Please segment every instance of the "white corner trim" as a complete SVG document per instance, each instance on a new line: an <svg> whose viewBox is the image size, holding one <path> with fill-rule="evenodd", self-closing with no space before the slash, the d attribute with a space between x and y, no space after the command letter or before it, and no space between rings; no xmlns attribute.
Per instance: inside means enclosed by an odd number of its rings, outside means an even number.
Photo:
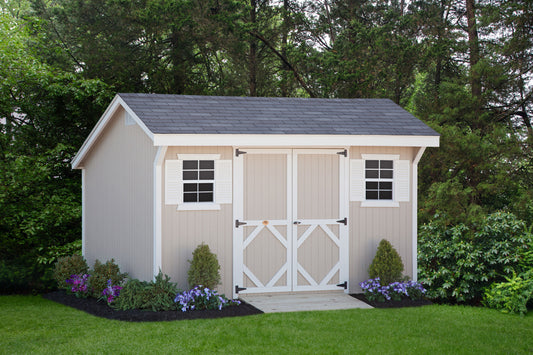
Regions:
<svg viewBox="0 0 533 355"><path fill-rule="evenodd" d="M178 159L181 160L219 160L220 158L220 154L177 154Z"/></svg>
<svg viewBox="0 0 533 355"><path fill-rule="evenodd" d="M399 202L392 201L386 200L365 200L367 201L362 201L360 207L372 207L395 208L399 207Z"/></svg>
<svg viewBox="0 0 533 355"><path fill-rule="evenodd" d="M214 203L203 203L199 202L201 203L186 203L178 204L177 209L179 211L197 211L220 210L220 204Z"/></svg>
<svg viewBox="0 0 533 355"><path fill-rule="evenodd" d="M146 126L135 113L124 101L121 97L117 94L99 120L72 160L72 168L75 169L81 168L80 164L92 147L97 141L100 135L116 112L119 107L123 107L125 110L151 140L154 141L154 135Z"/></svg>
<svg viewBox="0 0 533 355"><path fill-rule="evenodd" d="M168 147L164 146L158 148L154 161L153 189L154 197L153 195L154 207L153 228L154 232L153 241L153 276L155 277L158 273L160 268L162 268L162 195L163 191L162 184L162 167L166 153Z"/></svg>
<svg viewBox="0 0 533 355"><path fill-rule="evenodd" d="M418 147L422 146L435 147L439 146L439 136L407 136L385 135L302 135L280 134L153 134L154 146L226 146L256 148L284 148L288 147L299 148L327 148L343 146L375 146L398 147Z"/></svg>
<svg viewBox="0 0 533 355"><path fill-rule="evenodd" d="M86 257L86 179L85 174L86 176L86 171L85 169L81 169L81 173L82 173L81 177L82 197L82 231L82 255L85 259Z"/></svg>
<svg viewBox="0 0 533 355"><path fill-rule="evenodd" d="M427 147L420 147L413 161L412 166L412 231L412 260L413 258L412 268L413 280L417 281L417 271L418 266L417 259L417 244L418 240L417 236L418 232L418 221L417 217L418 207L418 202L417 198L418 194L418 164L426 148Z"/></svg>

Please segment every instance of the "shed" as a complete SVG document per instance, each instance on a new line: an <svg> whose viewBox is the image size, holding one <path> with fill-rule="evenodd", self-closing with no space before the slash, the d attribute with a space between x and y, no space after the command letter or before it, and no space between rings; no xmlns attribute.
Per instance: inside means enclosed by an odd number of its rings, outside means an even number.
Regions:
<svg viewBox="0 0 533 355"><path fill-rule="evenodd" d="M438 147L440 135L389 99L337 99L222 97L144 94L117 94L73 160L73 168L82 170L82 253L91 265L96 258L102 261L114 258L123 270L135 278L149 280L161 270L182 288L187 288L187 273L192 252L203 241L218 255L222 279L219 291L234 297L239 293L259 293L338 290L359 292L359 282L368 278L368 269L381 238L389 240L398 251L405 265L405 274L416 280L417 218L417 165L426 147Z"/></svg>

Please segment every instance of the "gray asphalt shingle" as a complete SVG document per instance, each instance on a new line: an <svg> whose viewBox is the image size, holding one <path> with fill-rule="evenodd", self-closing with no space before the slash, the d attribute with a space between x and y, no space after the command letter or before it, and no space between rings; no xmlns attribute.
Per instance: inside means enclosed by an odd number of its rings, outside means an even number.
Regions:
<svg viewBox="0 0 533 355"><path fill-rule="evenodd" d="M404 135L437 136L437 133L415 117L388 99L324 99L290 98L233 97L145 94L118 94L154 134L297 134L346 135Z"/></svg>

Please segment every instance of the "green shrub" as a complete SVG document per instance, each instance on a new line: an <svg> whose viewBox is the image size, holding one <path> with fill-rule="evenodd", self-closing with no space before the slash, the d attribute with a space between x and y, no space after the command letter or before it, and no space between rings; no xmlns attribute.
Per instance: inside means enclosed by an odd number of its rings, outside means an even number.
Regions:
<svg viewBox="0 0 533 355"><path fill-rule="evenodd" d="M107 287L108 280L112 280L111 281L113 285L119 285L123 282L127 275L126 273L121 273L118 265L114 261L114 258L104 264L103 264L98 260L96 260L92 270L89 272L91 276L89 279L89 288L92 296L99 299L102 295L103 290Z"/></svg>
<svg viewBox="0 0 533 355"><path fill-rule="evenodd" d="M17 265L6 262L4 260L0 260L0 294L9 293L14 293L23 292L28 290L28 285L32 277L32 270L25 266Z"/></svg>
<svg viewBox="0 0 533 355"><path fill-rule="evenodd" d="M512 277L506 277L507 282L496 283L492 284L486 291L483 303L488 307L498 309L505 313L518 313L522 315L526 314L528 311L528 303L533 301L533 269L517 276L515 273Z"/></svg>
<svg viewBox="0 0 533 355"><path fill-rule="evenodd" d="M160 270L154 281L148 282L144 281L140 281L136 279L128 280L120 291L120 295L115 299L113 307L120 310L143 309L155 311L161 311L176 310L177 307L174 301L175 297L178 292L177 285L171 282L169 276L163 274Z"/></svg>
<svg viewBox="0 0 533 355"><path fill-rule="evenodd" d="M201 285L210 289L215 289L220 282L220 274L219 272L220 268L217 257L214 253L212 253L206 244L202 243L193 251L193 260L189 260L190 266L188 273L188 282L191 287Z"/></svg>
<svg viewBox="0 0 533 355"><path fill-rule="evenodd" d="M388 285L391 283L403 280L402 273L404 266L400 256L394 247L387 240L383 239L379 243L376 254L369 268L369 275L371 279L379 278L382 286Z"/></svg>
<svg viewBox="0 0 533 355"><path fill-rule="evenodd" d="M70 256L60 257L56 263L53 273L53 277L57 284L58 288L63 289L70 289L71 286L66 283L66 280L71 278L72 275L80 275L87 274L89 268L87 263L85 259L80 255L75 254Z"/></svg>
<svg viewBox="0 0 533 355"><path fill-rule="evenodd" d="M515 271L519 269L519 265L525 254L529 249L533 236L525 227L525 223L517 219L513 214L498 212L485 217L480 223L473 223L469 226L461 223L454 226L446 225L444 216L438 216L430 223L421 227L419 233L418 251L419 281L423 283L427 290L427 297L441 302L478 304L483 298L485 289L493 283L505 281L505 277L511 277Z"/></svg>

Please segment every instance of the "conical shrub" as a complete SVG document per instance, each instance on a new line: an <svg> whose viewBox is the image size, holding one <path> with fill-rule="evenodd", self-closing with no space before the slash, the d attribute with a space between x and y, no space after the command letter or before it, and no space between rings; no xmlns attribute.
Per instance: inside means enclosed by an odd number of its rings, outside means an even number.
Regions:
<svg viewBox="0 0 533 355"><path fill-rule="evenodd" d="M220 282L220 266L216 255L210 251L209 246L203 243L194 250L192 260L189 260L190 266L188 273L188 280L190 287L201 285L210 289L215 289Z"/></svg>
<svg viewBox="0 0 533 355"><path fill-rule="evenodd" d="M404 270L404 266L400 256L396 250L389 241L384 239L379 242L376 254L369 268L369 275L371 279L379 277L381 285L385 286L397 281L402 281L402 271Z"/></svg>

